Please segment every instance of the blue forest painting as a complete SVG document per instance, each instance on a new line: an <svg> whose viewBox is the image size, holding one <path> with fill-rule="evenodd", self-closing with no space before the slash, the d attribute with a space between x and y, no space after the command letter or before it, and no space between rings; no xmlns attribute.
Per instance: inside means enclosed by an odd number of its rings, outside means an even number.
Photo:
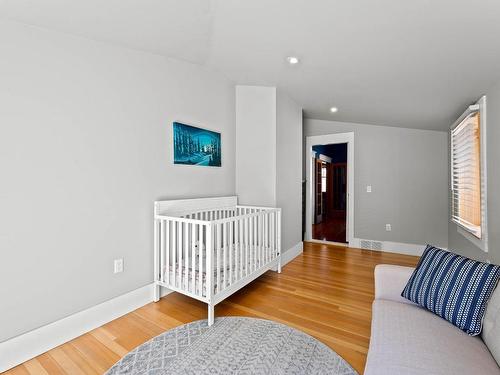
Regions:
<svg viewBox="0 0 500 375"><path fill-rule="evenodd" d="M174 140L173 144L174 150L174 164L180 164L206 166L221 167L221 134L219 133L177 122L173 122L173 132Z"/></svg>

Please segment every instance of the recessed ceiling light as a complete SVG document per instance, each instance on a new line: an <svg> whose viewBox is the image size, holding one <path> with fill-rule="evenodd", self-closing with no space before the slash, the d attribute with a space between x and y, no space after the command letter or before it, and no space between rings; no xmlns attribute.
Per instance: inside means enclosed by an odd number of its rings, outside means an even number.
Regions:
<svg viewBox="0 0 500 375"><path fill-rule="evenodd" d="M299 61L298 57L292 56L290 56L286 58L287 62L291 65L295 65L299 63Z"/></svg>
<svg viewBox="0 0 500 375"><path fill-rule="evenodd" d="M338 108L336 107L331 107L330 110L331 113L334 113L338 112Z"/></svg>

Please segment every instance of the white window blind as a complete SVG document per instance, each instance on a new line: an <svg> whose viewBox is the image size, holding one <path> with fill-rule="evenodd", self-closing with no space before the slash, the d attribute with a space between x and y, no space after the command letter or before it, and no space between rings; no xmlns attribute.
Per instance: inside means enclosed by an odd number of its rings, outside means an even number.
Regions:
<svg viewBox="0 0 500 375"><path fill-rule="evenodd" d="M451 181L452 203L452 220L478 238L481 239L482 235L482 216L481 193L481 172L480 111L473 111L464 118L456 127L451 130Z"/></svg>

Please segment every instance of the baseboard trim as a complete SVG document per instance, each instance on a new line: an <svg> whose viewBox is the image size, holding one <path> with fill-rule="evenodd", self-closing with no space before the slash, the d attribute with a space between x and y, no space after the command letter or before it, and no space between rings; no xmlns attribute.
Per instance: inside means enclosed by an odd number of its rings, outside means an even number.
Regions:
<svg viewBox="0 0 500 375"><path fill-rule="evenodd" d="M377 242L381 243L381 249L365 248L366 249L375 251L379 251L395 253L408 255L421 256L425 248L425 245L405 243L386 241L366 240L368 239L353 238L351 242L349 243L349 247L358 248L363 248L361 245L361 241L368 241Z"/></svg>
<svg viewBox="0 0 500 375"><path fill-rule="evenodd" d="M349 243L344 243L331 241L312 239L306 241L309 242L320 244L335 246L342 247L349 247Z"/></svg>
<svg viewBox="0 0 500 375"><path fill-rule="evenodd" d="M283 252L281 262L282 267L286 265L286 264L290 262L298 256L303 253L303 242L299 242L292 247L287 250Z"/></svg>
<svg viewBox="0 0 500 375"><path fill-rule="evenodd" d="M18 365L88 332L143 306L153 301L154 295L154 285L150 284L132 291L59 320L3 342L0 343L0 373ZM162 288L162 297L172 291Z"/></svg>

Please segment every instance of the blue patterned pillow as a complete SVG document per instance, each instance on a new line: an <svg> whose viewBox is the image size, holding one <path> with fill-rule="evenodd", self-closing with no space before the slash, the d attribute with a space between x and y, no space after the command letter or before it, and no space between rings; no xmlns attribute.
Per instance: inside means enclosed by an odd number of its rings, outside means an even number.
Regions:
<svg viewBox="0 0 500 375"><path fill-rule="evenodd" d="M425 250L415 270L409 280L401 295L413 302L431 311L455 325L470 335L475 336L481 333L484 313L489 299L498 282L500 275L500 266L475 261L435 247L428 245Z"/></svg>

